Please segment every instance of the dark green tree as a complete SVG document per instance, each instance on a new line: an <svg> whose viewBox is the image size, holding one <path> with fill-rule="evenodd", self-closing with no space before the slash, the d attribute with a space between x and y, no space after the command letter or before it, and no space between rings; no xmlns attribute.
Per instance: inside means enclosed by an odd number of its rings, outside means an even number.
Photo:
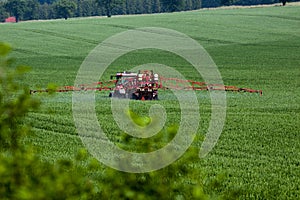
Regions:
<svg viewBox="0 0 300 200"><path fill-rule="evenodd" d="M112 6L113 0L96 0L96 3L99 4L97 5L101 7L102 5L105 9L106 15L107 17L111 17L112 15Z"/></svg>
<svg viewBox="0 0 300 200"><path fill-rule="evenodd" d="M72 1L76 4L76 8L75 11L74 16L79 17L94 16L99 14L98 12L98 8L99 7L95 6L95 1L93 0L74 0Z"/></svg>
<svg viewBox="0 0 300 200"><path fill-rule="evenodd" d="M23 15L26 8L26 4L25 0L8 0L5 5L6 10L10 13L11 16L15 16L16 20L16 22L19 22L20 19Z"/></svg>
<svg viewBox="0 0 300 200"><path fill-rule="evenodd" d="M192 8L193 10L200 9L202 6L202 0L192 0Z"/></svg>
<svg viewBox="0 0 300 200"><path fill-rule="evenodd" d="M221 6L220 2L221 4L220 0L202 0L201 3L201 7L206 8L217 7Z"/></svg>
<svg viewBox="0 0 300 200"><path fill-rule="evenodd" d="M136 7L135 14L140 14L144 13L143 0L137 0L135 1L136 3Z"/></svg>
<svg viewBox="0 0 300 200"><path fill-rule="evenodd" d="M81 4L82 6L82 1L80 0L76 0L76 5L77 3L76 7L76 11L75 16L77 17L81 17L82 15L82 8Z"/></svg>
<svg viewBox="0 0 300 200"><path fill-rule="evenodd" d="M39 17L39 8L40 4L39 4L38 0L27 0L26 3L24 12L23 17L24 20L31 20L38 19Z"/></svg>
<svg viewBox="0 0 300 200"><path fill-rule="evenodd" d="M227 6L230 5L254 5L265 4L269 4L278 3L278 0L225 0L220 0L220 4L223 5ZM211 7L208 5L212 4L219 5L217 4L216 4L215 0L210 1L206 0L205 2L204 0L205 7ZM283 3L284 6L287 1L288 0L279 0L279 1Z"/></svg>
<svg viewBox="0 0 300 200"><path fill-rule="evenodd" d="M153 0L152 9L154 14L155 13L160 13L161 11L161 7L160 0Z"/></svg>
<svg viewBox="0 0 300 200"><path fill-rule="evenodd" d="M283 6L285 6L287 2L287 0L280 0L280 2L281 2Z"/></svg>
<svg viewBox="0 0 300 200"><path fill-rule="evenodd" d="M55 2L57 0L37 0L41 3L40 4L48 3L46 4L51 4Z"/></svg>
<svg viewBox="0 0 300 200"><path fill-rule="evenodd" d="M105 14L107 17L111 17L114 14L125 14L127 12L126 10L120 11L120 7L121 9L125 9L126 7L126 1L124 0L95 0L96 4L100 7L103 7L105 10Z"/></svg>
<svg viewBox="0 0 300 200"><path fill-rule="evenodd" d="M2 2L0 2L0 22L4 22L7 17L9 17L9 15L4 6L5 4Z"/></svg>
<svg viewBox="0 0 300 200"><path fill-rule="evenodd" d="M184 1L180 0L161 0L161 4L163 8L163 11L168 12L172 12L179 11L184 9Z"/></svg>
<svg viewBox="0 0 300 200"><path fill-rule="evenodd" d="M53 18L53 11L52 6L47 3L44 3L39 5L38 13L39 17L37 18L42 19L49 19Z"/></svg>
<svg viewBox="0 0 300 200"><path fill-rule="evenodd" d="M123 1L119 0L121 1L114 1L112 5L112 8L111 15L122 15L126 14L126 3L127 2Z"/></svg>
<svg viewBox="0 0 300 200"><path fill-rule="evenodd" d="M135 14L137 9L136 6L136 0L127 0L125 1L126 7L126 14Z"/></svg>
<svg viewBox="0 0 300 200"><path fill-rule="evenodd" d="M192 10L193 8L192 0L185 0L185 8L183 9L188 10Z"/></svg>
<svg viewBox="0 0 300 200"><path fill-rule="evenodd" d="M143 9L143 13L152 13L152 10L153 0L144 0L142 1Z"/></svg>
<svg viewBox="0 0 300 200"><path fill-rule="evenodd" d="M54 3L54 10L58 18L64 18L66 21L70 16L71 18L74 14L76 10L76 5L73 1L67 0L58 0L58 1Z"/></svg>
<svg viewBox="0 0 300 200"><path fill-rule="evenodd" d="M231 0L220 0L220 4L224 6L227 6L231 4L231 1L230 3Z"/></svg>

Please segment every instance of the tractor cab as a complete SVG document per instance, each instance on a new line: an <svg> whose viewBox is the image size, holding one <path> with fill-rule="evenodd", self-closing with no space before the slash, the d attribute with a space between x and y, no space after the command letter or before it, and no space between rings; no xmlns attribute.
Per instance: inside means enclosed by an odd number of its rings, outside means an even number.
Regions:
<svg viewBox="0 0 300 200"><path fill-rule="evenodd" d="M137 73L128 72L124 71L125 72L119 72L115 74L117 75L112 75L111 78L116 80L115 85L115 87L111 93L110 91L109 97L126 98L130 98L131 92L136 86L135 85L137 74Z"/></svg>
<svg viewBox="0 0 300 200"><path fill-rule="evenodd" d="M158 81L158 74L154 74L152 70L139 70L139 72L138 73L126 72L120 72L113 76L111 76L111 79L115 79L116 80L115 87L109 96L111 97L124 98L128 98L140 100L148 100L157 99L158 95L157 96L157 91L159 86Z"/></svg>

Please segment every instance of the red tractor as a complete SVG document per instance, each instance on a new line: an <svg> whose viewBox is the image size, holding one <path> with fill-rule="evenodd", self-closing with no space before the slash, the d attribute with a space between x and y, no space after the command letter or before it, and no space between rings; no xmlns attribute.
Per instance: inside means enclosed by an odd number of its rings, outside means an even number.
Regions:
<svg viewBox="0 0 300 200"><path fill-rule="evenodd" d="M158 74L154 74L152 70L139 70L138 73L126 72L117 73L115 76L111 76L111 80L115 78L115 86L112 92L110 92L109 96L112 97L123 98L127 98L139 100L157 100L158 98L158 90L160 87Z"/></svg>

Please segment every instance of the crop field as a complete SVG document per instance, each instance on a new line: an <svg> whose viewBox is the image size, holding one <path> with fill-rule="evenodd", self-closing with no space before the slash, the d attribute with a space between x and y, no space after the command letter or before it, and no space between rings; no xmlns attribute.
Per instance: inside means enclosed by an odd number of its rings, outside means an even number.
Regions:
<svg viewBox="0 0 300 200"><path fill-rule="evenodd" d="M242 194L241 199L300 199L300 14L300 6L275 6L260 8L200 10L189 12L132 16L117 16L110 18L84 18L76 19L23 22L15 24L0 24L0 40L11 44L14 50L11 56L15 58L18 64L29 65L33 69L19 81L31 89L46 88L49 82L61 86L74 84L78 69L86 57L99 43L113 35L124 31L141 27L162 27L182 32L200 43L210 55L218 67L225 85L230 85L263 90L263 94L226 92L227 102L226 121L221 135L214 149L204 158L194 161L193 170L206 172L206 177L214 177L220 174L226 174L221 190L239 189ZM34 94L34 98L41 99L41 107L38 111L30 112L25 122L32 124L33 135L28 137L25 142L32 144L37 148L43 160L50 162L63 158L74 157L79 149L84 148L75 128L72 112L72 93L58 93L53 95L41 94ZM203 81L201 77L190 64L180 57L164 51L152 49L145 49L131 52L117 59L105 72L101 80L109 80L110 76L118 71L124 71L145 63L160 63L174 68L190 80ZM159 95L160 101L130 101L130 109L141 116L147 116L150 105L159 104L165 108L167 115L166 125L159 135L149 139L152 151L164 146L172 137L165 137L167 127L176 126L180 121L180 108L175 96L169 91L161 91ZM125 136L114 121L111 110L111 102L107 92L96 92L96 110L98 119L109 138L121 147L129 151L141 151L136 144L144 139L124 141ZM208 91L197 91L201 118L197 136L192 146L199 149L209 126L211 104ZM106 167L100 163L99 171L92 175L96 181Z"/></svg>

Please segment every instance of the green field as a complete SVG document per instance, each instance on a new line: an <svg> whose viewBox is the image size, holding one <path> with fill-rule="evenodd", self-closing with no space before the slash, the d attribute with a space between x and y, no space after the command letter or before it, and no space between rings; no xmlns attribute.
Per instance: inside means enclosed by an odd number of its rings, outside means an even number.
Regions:
<svg viewBox="0 0 300 200"><path fill-rule="evenodd" d="M242 193L241 199L300 199L300 189L300 15L300 6L276 7L262 8L205 10L178 13L104 18L87 18L63 20L24 22L16 24L0 24L0 40L11 44L14 50L11 56L16 57L19 64L31 65L32 69L20 82L31 88L46 88L49 82L61 85L72 85L81 64L90 51L102 41L119 32L141 27L160 27L172 29L184 33L199 42L209 53L218 67L225 84L264 90L262 95L246 93L227 93L227 113L226 122L221 136L216 146L208 156L193 163L194 170L205 171L210 178L223 173L227 174L222 190L240 189ZM25 140L37 147L43 159L51 162L60 158L73 157L80 148L84 147L77 134L72 115L72 93L60 93L50 97L46 95L34 95L43 102L39 111L29 113L25 121L32 124L34 135ZM192 66L177 56L164 52L153 50L142 50L133 52L116 60L104 74L103 79L107 79L116 71L127 70L143 63L156 62L171 66L178 70L188 79L201 81ZM119 141L122 133L114 122L110 109L110 101L107 97L107 92L97 93L96 109L99 121L104 123L104 129L112 140ZM180 119L178 115L179 109L176 99L170 92L161 92L158 103L164 106L168 114L167 126L178 123ZM210 117L210 103L207 92L196 92L201 113L201 125L197 134L203 137L207 130ZM145 116L153 102L130 102L132 111ZM120 144L124 149L131 147L138 140ZM200 148L201 140L196 140L191 146ZM94 177L101 176L101 169ZM153 145L153 149L162 147Z"/></svg>

